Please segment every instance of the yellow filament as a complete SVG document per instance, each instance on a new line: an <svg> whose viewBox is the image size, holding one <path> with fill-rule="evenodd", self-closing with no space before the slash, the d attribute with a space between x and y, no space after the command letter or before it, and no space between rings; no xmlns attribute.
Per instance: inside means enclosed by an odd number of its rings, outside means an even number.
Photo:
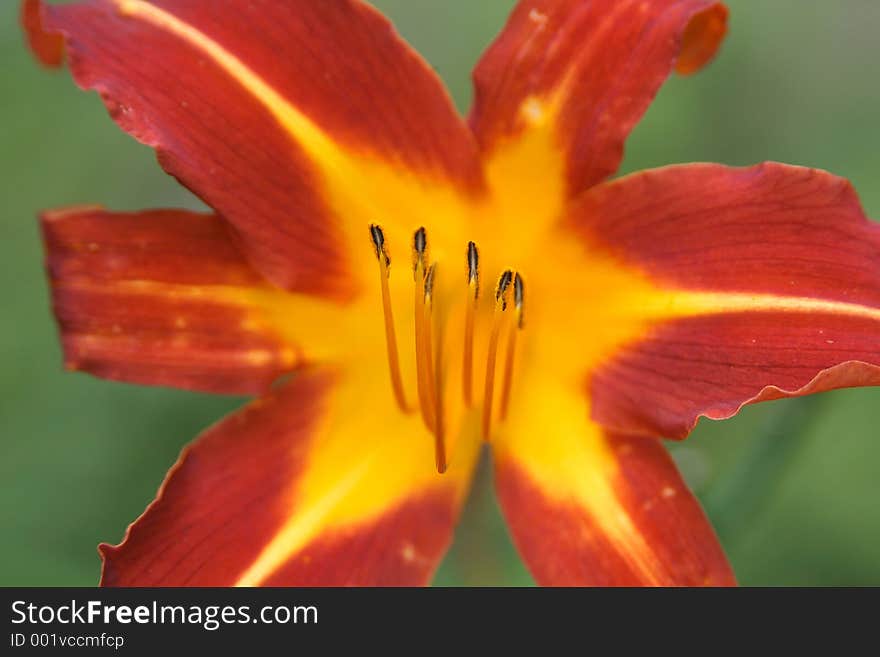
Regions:
<svg viewBox="0 0 880 657"><path fill-rule="evenodd" d="M502 295L496 303L489 342L484 392L484 399L482 419L482 436L484 441L489 441L491 433L491 427L494 387L495 372L499 338L504 323L506 302L506 296Z"/></svg>
<svg viewBox="0 0 880 657"><path fill-rule="evenodd" d="M443 410L443 392L444 388L443 373L443 348L444 342L442 334L438 330L438 336L434 372L434 391L435 443L435 460L437 471L441 474L447 470L447 459L445 439L445 430ZM442 325L438 316L438 325Z"/></svg>
<svg viewBox="0 0 880 657"><path fill-rule="evenodd" d="M472 387L473 353L474 326L476 310L476 302L475 295L473 290L469 290L466 310L465 323L465 335L463 349L463 377L462 381L463 391L463 396L466 406L471 407L473 398ZM472 283L470 287L474 287Z"/></svg>
<svg viewBox="0 0 880 657"><path fill-rule="evenodd" d="M425 276L424 267L420 261L416 266L416 280L414 298L415 318L415 340L418 396L420 409L423 420L429 431L434 431L434 421L431 414L432 404L429 396L431 388L429 383L428 374L430 355L426 347L426 339L430 339L426 334L426 307L423 283Z"/></svg>
<svg viewBox="0 0 880 657"><path fill-rule="evenodd" d="M519 331L517 326L512 323L509 328L509 332L505 362L505 366L501 400L500 405L500 417L502 420L506 418L508 410L509 400L512 384L515 356L517 337Z"/></svg>
<svg viewBox="0 0 880 657"><path fill-rule="evenodd" d="M388 280L389 276L388 265L383 253L378 259L381 285L387 350L391 380L395 398L398 405L403 412L408 413L410 409L405 396L402 380L395 328Z"/></svg>
<svg viewBox="0 0 880 657"><path fill-rule="evenodd" d="M423 304L422 323L423 347L422 362L424 366L424 377L425 395L429 406L428 415L431 420L432 430L436 432L438 423L436 403L436 389L433 356L433 311L431 301L426 298Z"/></svg>

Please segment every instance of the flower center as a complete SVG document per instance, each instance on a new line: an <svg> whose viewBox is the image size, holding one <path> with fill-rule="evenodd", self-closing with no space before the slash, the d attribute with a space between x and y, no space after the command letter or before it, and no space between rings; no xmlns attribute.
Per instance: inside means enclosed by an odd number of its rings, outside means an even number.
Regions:
<svg viewBox="0 0 880 657"><path fill-rule="evenodd" d="M412 243L413 303L415 335L416 401L410 404L402 377L389 280L391 260L386 249L385 234L381 227L375 224L370 226L370 234L378 263L384 317L386 345L393 394L398 407L407 414L418 410L426 429L434 436L436 465L439 472L444 472L447 466L445 396L444 364L445 324L437 318L448 314L435 310L438 265L429 258L427 233L423 227L414 232ZM483 383L481 430L483 439L488 441L491 434L495 393L496 365L503 334L507 337L499 404L496 414L502 420L506 417L513 375L518 333L523 327L524 285L521 274L507 269L500 276L496 285L485 357L485 377ZM480 306L481 279L479 249L474 242L468 242L466 253L466 279L462 279L462 298L464 305L464 324L461 354L450 354L451 358L461 357L461 397L466 408L474 405L474 381L475 325Z"/></svg>

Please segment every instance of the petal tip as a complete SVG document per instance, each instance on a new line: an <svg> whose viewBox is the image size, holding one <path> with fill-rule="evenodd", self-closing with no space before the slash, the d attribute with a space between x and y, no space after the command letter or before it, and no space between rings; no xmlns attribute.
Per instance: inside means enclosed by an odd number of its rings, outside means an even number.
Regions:
<svg viewBox="0 0 880 657"><path fill-rule="evenodd" d="M105 542L101 542L97 547L97 552L101 559L101 571L99 581L99 587L115 586L111 581L113 578L110 572L110 560L116 553L120 546L115 546Z"/></svg>
<svg viewBox="0 0 880 657"><path fill-rule="evenodd" d="M676 74L684 75L690 75L699 71L715 57L728 31L728 23L729 11L726 5L719 2L705 8L694 15L683 32L680 52L675 67Z"/></svg>
<svg viewBox="0 0 880 657"><path fill-rule="evenodd" d="M43 11L44 7L41 0L23 0L21 14L21 22L29 45L39 63L48 68L60 68L64 61L64 40L60 33L49 31L45 28Z"/></svg>

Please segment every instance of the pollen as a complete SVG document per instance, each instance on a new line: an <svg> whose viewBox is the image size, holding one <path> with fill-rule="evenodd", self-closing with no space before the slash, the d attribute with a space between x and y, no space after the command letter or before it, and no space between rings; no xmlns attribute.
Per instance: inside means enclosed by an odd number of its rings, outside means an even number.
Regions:
<svg viewBox="0 0 880 657"><path fill-rule="evenodd" d="M270 363L273 359L273 355L270 351L264 350L255 350L257 349L245 352L244 357L249 364L255 366L261 366Z"/></svg>
<svg viewBox="0 0 880 657"><path fill-rule="evenodd" d="M117 0L117 10L120 16L129 16L135 14L139 8L139 4L138 0Z"/></svg>
<svg viewBox="0 0 880 657"><path fill-rule="evenodd" d="M520 109L521 116L526 123L534 127L541 127L546 121L546 111L544 103L538 98L534 96L529 96L523 103Z"/></svg>
<svg viewBox="0 0 880 657"><path fill-rule="evenodd" d="M534 8L533 7L530 11L528 16L529 20L539 26L539 29L543 28L546 24L548 20L547 15Z"/></svg>
<svg viewBox="0 0 880 657"><path fill-rule="evenodd" d="M412 543L407 542L403 546L401 550L401 556L403 560L407 563L411 563L415 561L417 556L415 547Z"/></svg>

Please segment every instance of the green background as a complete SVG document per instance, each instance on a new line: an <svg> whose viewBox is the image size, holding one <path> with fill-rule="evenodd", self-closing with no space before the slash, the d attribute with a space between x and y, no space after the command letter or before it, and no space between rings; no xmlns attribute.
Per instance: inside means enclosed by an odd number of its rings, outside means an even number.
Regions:
<svg viewBox="0 0 880 657"><path fill-rule="evenodd" d="M197 202L157 167L152 152L121 133L107 116L96 95L77 92L66 73L45 73L28 56L17 26L17 1L1 0L0 13L0 169L3 214L0 218L0 266L3 272L0 308L0 487L0 585L90 585L97 582L100 563L94 547L101 540L115 542L147 504L183 444L242 400L124 385L64 372L49 306L35 213L43 207L98 202L118 210L162 206L199 207ZM625 170L699 160L741 165L770 159L825 168L854 181L869 214L880 219L880 40L880 3L875 0L731 0L732 32L718 60L699 76L670 81L628 143ZM880 439L880 389L839 391L807 400L759 405L724 423L703 422L689 441L673 449L687 477L707 506L743 585L880 585ZM376 3L440 72L463 111L470 99L469 68L502 24L512 0L384 0ZM484 466L452 551L438 573L437 584L528 584L532 580L519 563L498 512Z"/></svg>

